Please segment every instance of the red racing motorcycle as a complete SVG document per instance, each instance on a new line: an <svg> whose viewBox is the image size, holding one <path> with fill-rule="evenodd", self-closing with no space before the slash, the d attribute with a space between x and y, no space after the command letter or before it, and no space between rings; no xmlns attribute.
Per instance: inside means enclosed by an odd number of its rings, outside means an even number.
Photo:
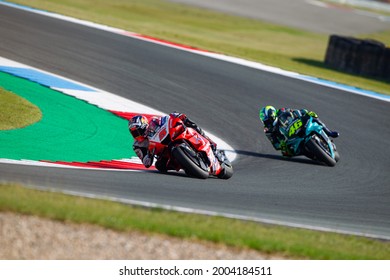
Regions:
<svg viewBox="0 0 390 280"><path fill-rule="evenodd" d="M149 152L157 159L155 166L159 171L164 173L170 170L174 170L178 171L182 168L188 176L206 179L211 175L223 179L229 179L233 174L233 169L231 163L228 159L223 151L219 150L214 152L210 144L209 140L200 134L194 129L190 127L186 127L182 120L174 114L169 114L171 115L162 117L160 125L151 137L149 135Z"/></svg>

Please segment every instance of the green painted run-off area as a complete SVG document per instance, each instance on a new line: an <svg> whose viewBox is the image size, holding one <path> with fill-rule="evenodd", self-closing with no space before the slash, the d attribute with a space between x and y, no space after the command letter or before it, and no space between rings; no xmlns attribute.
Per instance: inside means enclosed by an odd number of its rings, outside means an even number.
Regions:
<svg viewBox="0 0 390 280"><path fill-rule="evenodd" d="M111 113L96 106L28 80L0 72L0 87L18 95L39 107L42 112L42 119L38 122L24 128L0 131L0 158L20 160L19 159L80 162L120 159L135 156L131 146L132 140L127 129L127 121Z"/></svg>

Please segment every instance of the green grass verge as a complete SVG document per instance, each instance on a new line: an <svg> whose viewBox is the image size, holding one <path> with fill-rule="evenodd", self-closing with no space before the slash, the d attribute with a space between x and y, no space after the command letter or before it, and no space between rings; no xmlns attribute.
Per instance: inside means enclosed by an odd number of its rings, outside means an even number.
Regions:
<svg viewBox="0 0 390 280"><path fill-rule="evenodd" d="M194 240L205 240L217 243L221 243L236 247L254 249L266 253L273 254L277 253L286 257L300 259L363 259L367 260L376 259L390 259L390 243L366 238L337 234L267 225L251 222L247 222L219 217L214 217L161 210L162 209L148 209L102 200L77 197L51 192L46 192L24 188L16 184L0 184L0 211L7 211L39 216L62 221L70 221L78 223L89 223L120 231L129 231L134 230L161 234Z"/></svg>
<svg viewBox="0 0 390 280"><path fill-rule="evenodd" d="M6 130L24 127L32 124L38 121L42 118L42 114L39 108L32 104L26 100L0 87L0 130Z"/></svg>
<svg viewBox="0 0 390 280"><path fill-rule="evenodd" d="M112 1L100 0L37 0L33 1L25 0L14 0L14 2L82 19L164 39L216 52L260 62L269 65L353 86L386 94L390 94L389 82L361 77L344 73L327 68L323 62L328 42L328 36L321 35L287 27L270 24L256 20L238 17L159 0L116 0ZM358 37L378 40L390 46L390 29L384 32L369 34L362 34Z"/></svg>

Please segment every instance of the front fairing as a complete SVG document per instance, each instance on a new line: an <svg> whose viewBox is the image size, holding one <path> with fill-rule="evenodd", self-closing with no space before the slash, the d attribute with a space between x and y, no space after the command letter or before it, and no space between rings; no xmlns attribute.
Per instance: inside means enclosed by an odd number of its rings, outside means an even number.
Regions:
<svg viewBox="0 0 390 280"><path fill-rule="evenodd" d="M285 138L286 143L290 150L293 151L294 155L300 155L304 153L303 148L304 150L304 144L310 139L312 134L319 134L323 133L322 126L317 123L318 122L313 122L313 118L308 116L303 117L294 119L288 125L280 127L280 131Z"/></svg>
<svg viewBox="0 0 390 280"><path fill-rule="evenodd" d="M198 133L195 129L191 128L187 128L185 132L184 132L182 136L183 141L189 143L191 147L195 149L197 152L205 154L207 158L207 163L209 167L209 170L210 174L216 175L221 169L220 163L219 162L211 148L210 142L204 137Z"/></svg>
<svg viewBox="0 0 390 280"><path fill-rule="evenodd" d="M306 134L312 136L305 139L307 143L308 139L312 138L319 144L317 145L323 146L324 150L330 151L329 152L331 157L335 159L334 147L331 140L330 139L323 129L323 126L319 124L316 122L312 121L312 117L310 117L310 121L307 123Z"/></svg>

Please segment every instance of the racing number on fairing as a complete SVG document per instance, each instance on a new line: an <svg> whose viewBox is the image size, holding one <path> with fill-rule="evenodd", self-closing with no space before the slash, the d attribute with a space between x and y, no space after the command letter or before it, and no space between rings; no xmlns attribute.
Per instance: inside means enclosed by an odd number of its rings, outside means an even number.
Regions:
<svg viewBox="0 0 390 280"><path fill-rule="evenodd" d="M290 137L295 134L298 129L302 126L302 122L300 119L298 120L292 124L289 130L289 137Z"/></svg>
<svg viewBox="0 0 390 280"><path fill-rule="evenodd" d="M162 140L163 140L167 133L165 129L164 129L160 132L159 133L159 139Z"/></svg>

